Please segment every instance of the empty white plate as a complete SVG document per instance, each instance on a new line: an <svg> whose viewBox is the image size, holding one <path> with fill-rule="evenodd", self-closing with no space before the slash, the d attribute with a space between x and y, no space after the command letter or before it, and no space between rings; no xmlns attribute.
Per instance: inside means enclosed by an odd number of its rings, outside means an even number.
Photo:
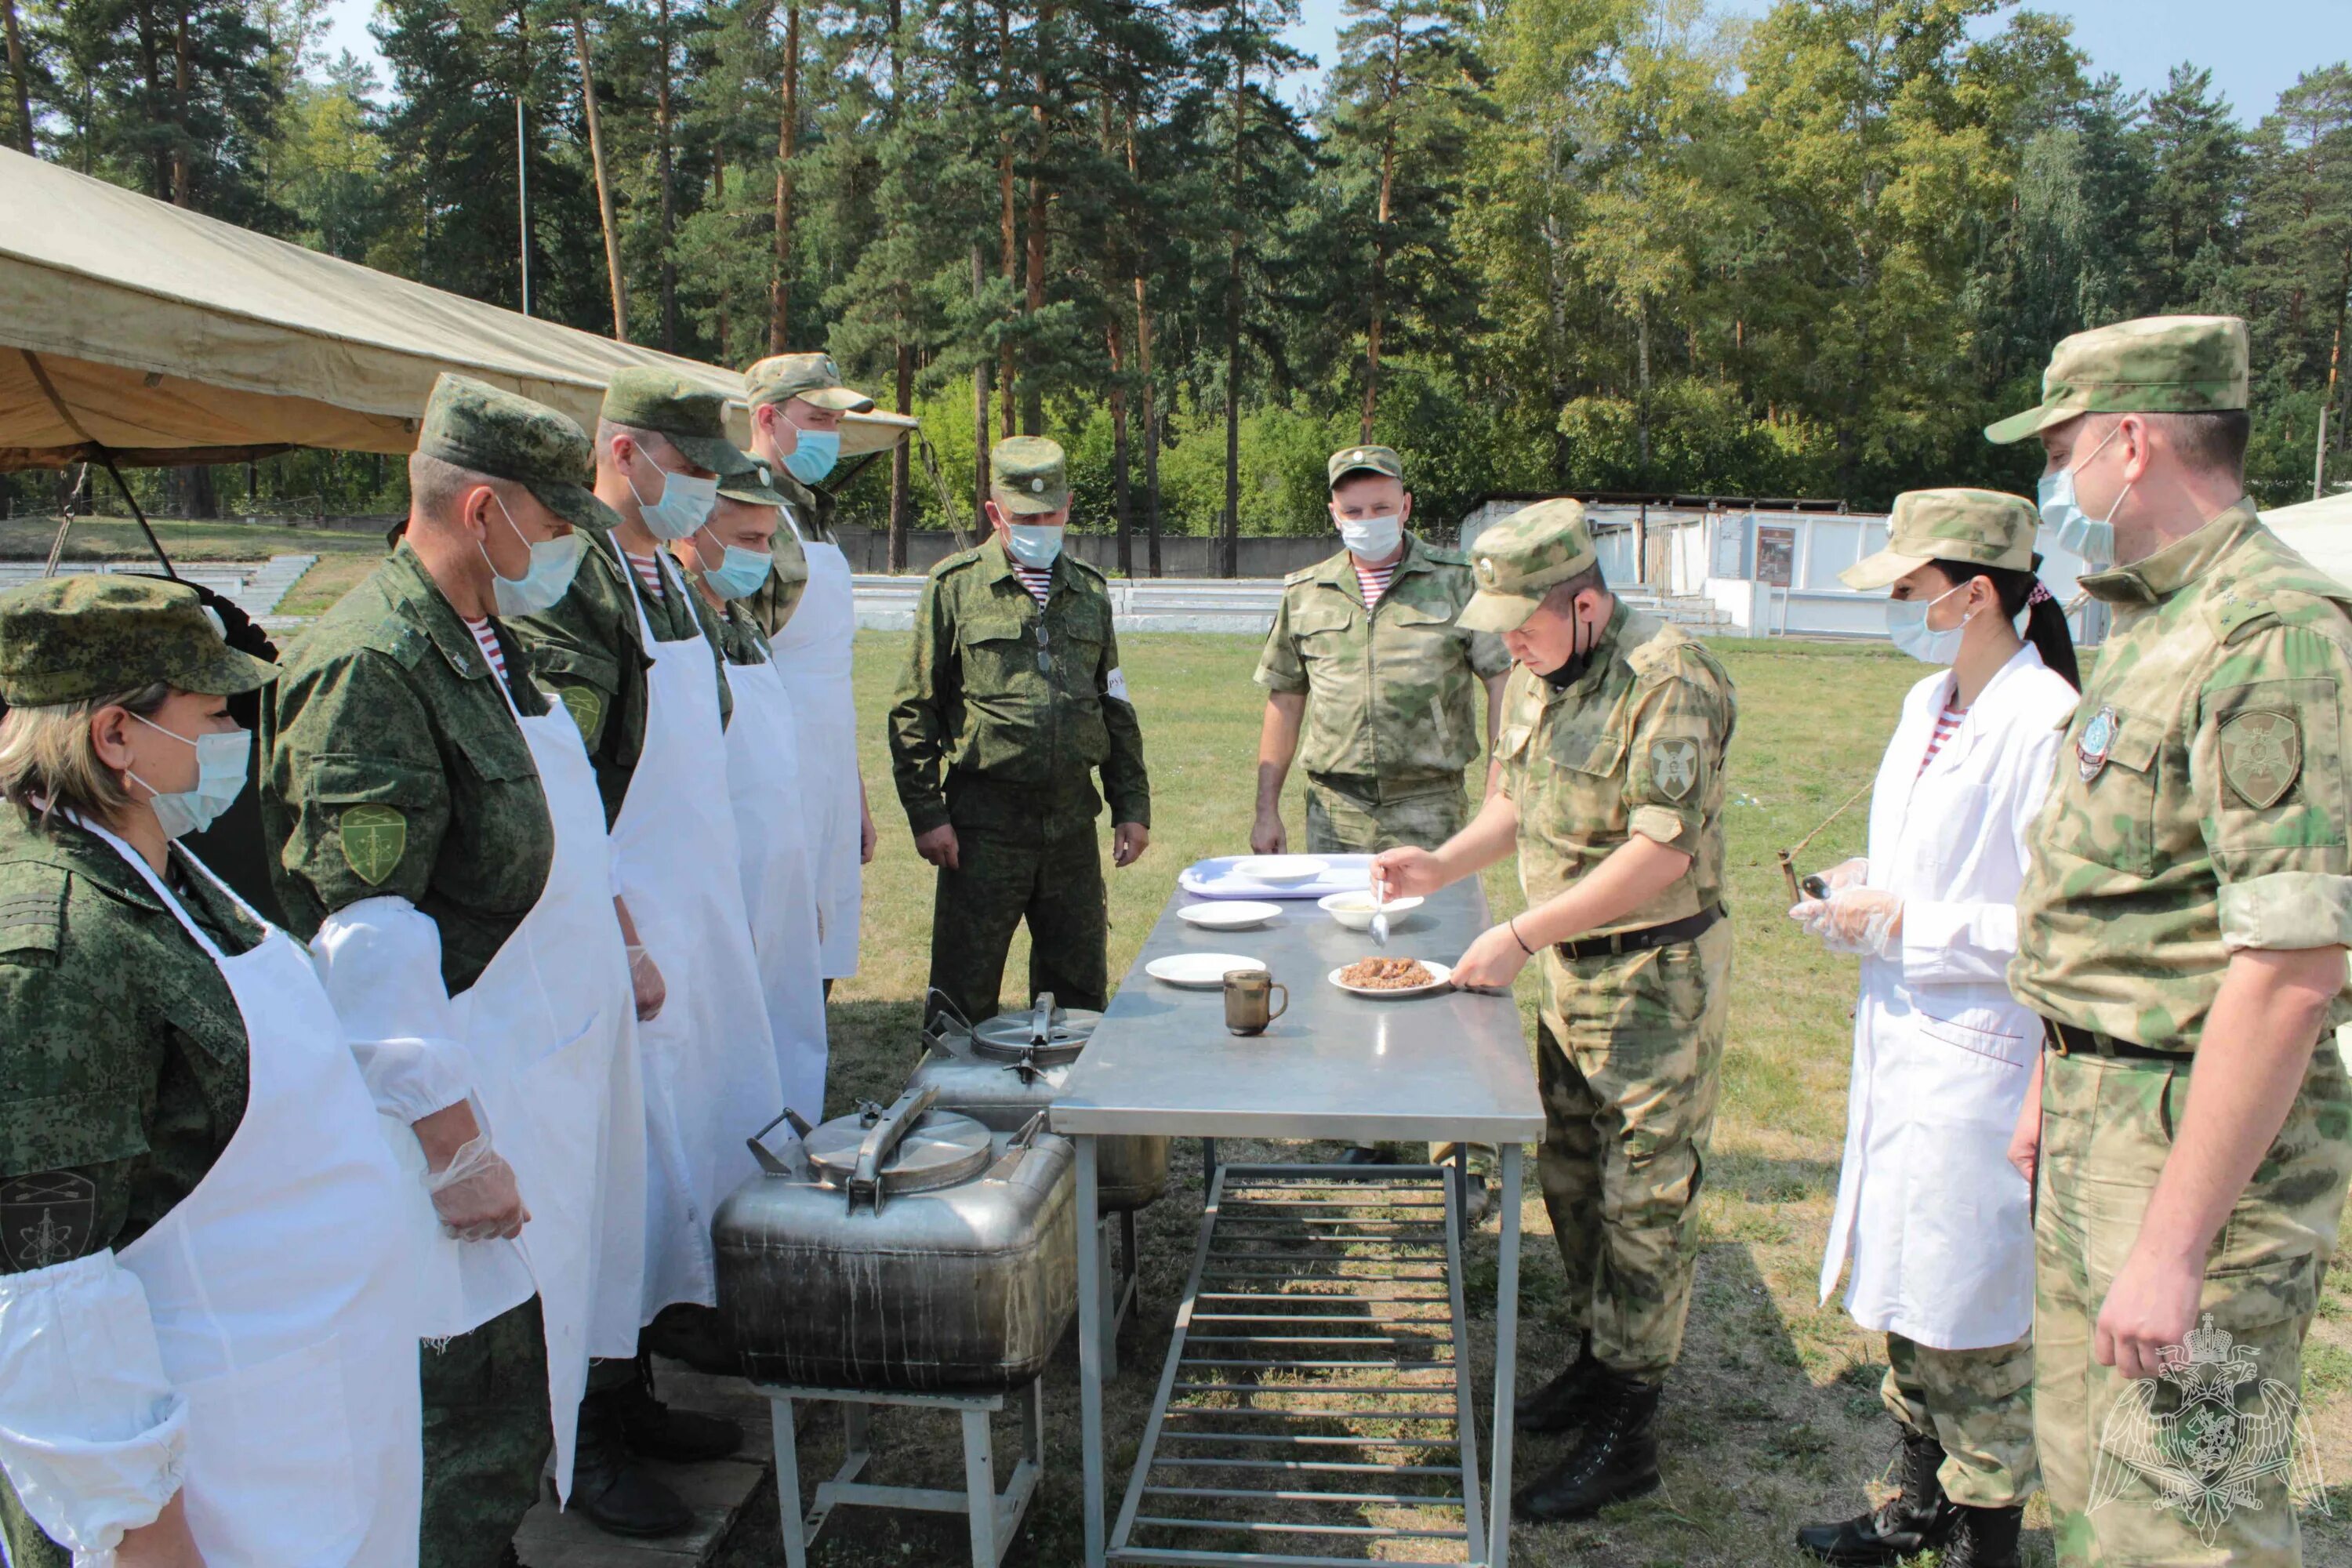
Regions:
<svg viewBox="0 0 2352 1568"><path fill-rule="evenodd" d="M1389 989L1362 987L1348 984L1340 979L1346 965L1328 971L1328 978L1330 984L1355 995L1379 1000L1398 999L1423 995L1444 989L1450 983L1451 966L1422 959L1423 967L1433 977L1428 984L1418 986Z"/></svg>
<svg viewBox="0 0 2352 1568"><path fill-rule="evenodd" d="M1178 909L1178 919L1201 929L1223 931L1239 931L1264 925L1282 913L1279 904L1253 900L1210 900L1185 906Z"/></svg>
<svg viewBox="0 0 2352 1568"><path fill-rule="evenodd" d="M1305 881L1328 869L1328 861L1317 857L1302 855L1275 855L1244 858L1237 861L1232 868L1234 875L1253 880L1276 883Z"/></svg>
<svg viewBox="0 0 2352 1568"><path fill-rule="evenodd" d="M1182 988L1222 989L1224 974L1234 970L1265 970L1265 964L1258 958L1227 953L1179 953L1156 959L1145 966L1147 974L1166 984Z"/></svg>

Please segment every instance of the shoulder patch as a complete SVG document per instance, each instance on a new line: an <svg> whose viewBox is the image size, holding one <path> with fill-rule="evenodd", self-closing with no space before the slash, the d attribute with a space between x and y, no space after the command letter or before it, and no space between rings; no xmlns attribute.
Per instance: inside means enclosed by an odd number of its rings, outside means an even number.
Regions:
<svg viewBox="0 0 2352 1568"><path fill-rule="evenodd" d="M2223 780L2244 805L2257 811L2268 810L2283 798L2299 773L2304 759L2300 725L2291 712L2257 710L2235 714L2222 724L2218 740Z"/></svg>
<svg viewBox="0 0 2352 1568"><path fill-rule="evenodd" d="M583 684L571 684L555 688L556 692L583 738L594 736L604 711L603 695L595 688Z"/></svg>
<svg viewBox="0 0 2352 1568"><path fill-rule="evenodd" d="M16 1271L29 1271L72 1260L87 1252L98 1215L96 1183L68 1169L0 1181L0 1255Z"/></svg>
<svg viewBox="0 0 2352 1568"><path fill-rule="evenodd" d="M8 868L5 882L0 882L0 954L25 952L57 952L60 942L69 873L60 867L25 862Z"/></svg>
<svg viewBox="0 0 2352 1568"><path fill-rule="evenodd" d="M1679 802L1690 795L1700 776L1698 743L1687 738L1676 737L1654 741L1648 750L1648 769L1652 784L1664 798Z"/></svg>
<svg viewBox="0 0 2352 1568"><path fill-rule="evenodd" d="M346 805L340 815L339 837L342 853L352 872L370 887L382 885L397 868L405 851L406 825L404 814L395 807L373 804Z"/></svg>

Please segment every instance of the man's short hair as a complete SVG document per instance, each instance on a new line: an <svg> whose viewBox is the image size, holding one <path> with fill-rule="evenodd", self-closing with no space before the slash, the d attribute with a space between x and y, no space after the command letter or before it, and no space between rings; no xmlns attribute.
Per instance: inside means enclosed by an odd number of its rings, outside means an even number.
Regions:
<svg viewBox="0 0 2352 1568"><path fill-rule="evenodd" d="M1589 589L1606 590L1606 582L1598 562L1581 572L1552 585L1546 593L1541 602L1541 607L1561 614L1566 614L1572 600Z"/></svg>
<svg viewBox="0 0 2352 1568"><path fill-rule="evenodd" d="M2202 412L2149 414L2141 416L2163 430L2184 463L2194 468L2242 481L2251 430L2251 416L2246 409Z"/></svg>
<svg viewBox="0 0 2352 1568"><path fill-rule="evenodd" d="M497 490L499 482L491 477L419 451L411 453L408 459L408 478L413 511L431 519L444 519L452 516L465 491L476 485L488 485Z"/></svg>
<svg viewBox="0 0 2352 1568"><path fill-rule="evenodd" d="M621 424L600 417L595 429L595 447L597 461L603 462L610 451L612 439L616 436L626 436L651 456L658 456L677 449L663 432Z"/></svg>

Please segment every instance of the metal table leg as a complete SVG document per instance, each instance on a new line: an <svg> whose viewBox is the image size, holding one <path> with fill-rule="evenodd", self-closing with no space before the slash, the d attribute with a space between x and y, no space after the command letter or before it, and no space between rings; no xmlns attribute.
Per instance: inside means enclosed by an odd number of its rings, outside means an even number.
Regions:
<svg viewBox="0 0 2352 1568"><path fill-rule="evenodd" d="M807 1544L803 1533L796 1447L796 1404L791 1397L771 1396L772 1438L780 1510L779 1526L788 1568L806 1568Z"/></svg>
<svg viewBox="0 0 2352 1568"><path fill-rule="evenodd" d="M1097 1144L1094 1134L1076 1135L1076 1208L1082 1220L1076 1227L1078 1248L1078 1330L1080 1371L1084 1547L1086 1568L1102 1568L1105 1561L1105 1466L1103 1391L1103 1263L1099 1227L1090 1220L1098 1213Z"/></svg>
<svg viewBox="0 0 2352 1568"><path fill-rule="evenodd" d="M1500 1225L1497 1283L1494 1416L1492 1449L1493 1479L1488 1520L1491 1534L1486 1561L1495 1568L1508 1563L1516 1380L1522 1167L1523 1150L1517 1142L1506 1142L1498 1148Z"/></svg>

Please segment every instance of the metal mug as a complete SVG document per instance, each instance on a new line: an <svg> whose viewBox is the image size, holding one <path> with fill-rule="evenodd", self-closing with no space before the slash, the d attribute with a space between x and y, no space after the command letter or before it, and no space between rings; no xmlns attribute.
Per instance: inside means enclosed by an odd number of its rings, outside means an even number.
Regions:
<svg viewBox="0 0 2352 1568"><path fill-rule="evenodd" d="M1226 1026L1234 1036L1257 1036L1286 1011L1288 997L1286 987L1272 980L1270 973L1263 969L1228 971L1223 977L1223 995ZM1281 1006L1270 1006L1273 992L1282 993Z"/></svg>

